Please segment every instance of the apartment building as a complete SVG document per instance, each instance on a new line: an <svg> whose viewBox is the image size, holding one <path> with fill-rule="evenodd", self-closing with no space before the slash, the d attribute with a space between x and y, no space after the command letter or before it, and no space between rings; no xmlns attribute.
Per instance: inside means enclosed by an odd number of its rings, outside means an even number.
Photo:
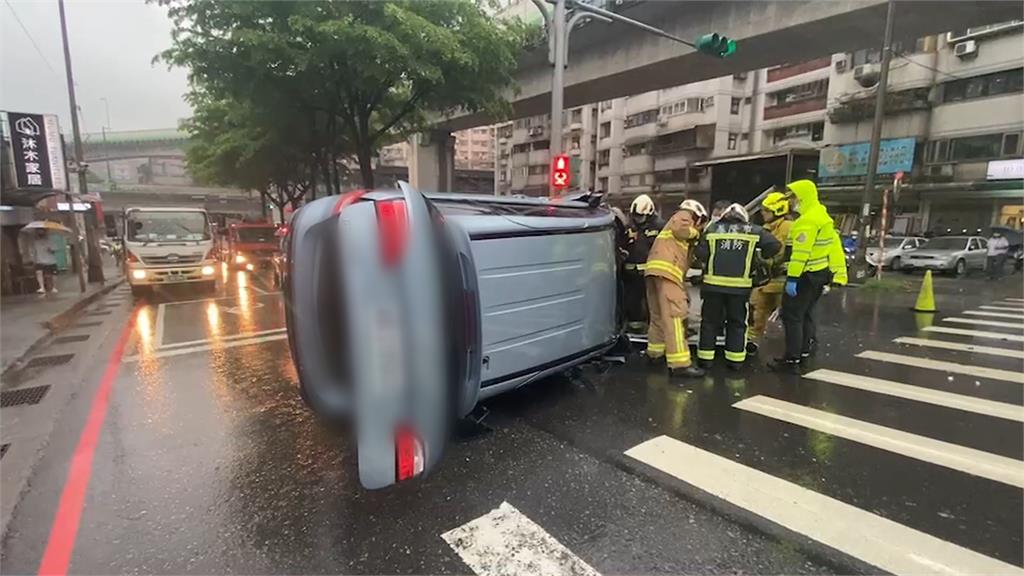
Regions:
<svg viewBox="0 0 1024 576"><path fill-rule="evenodd" d="M485 126L471 128L454 133L455 139L454 149L455 159L455 169L460 170L467 170L490 171L495 169L495 126ZM388 167L408 167L410 150L407 142L402 142L382 147L379 151L378 158L378 165Z"/></svg>
<svg viewBox="0 0 1024 576"><path fill-rule="evenodd" d="M546 196L549 191L549 176L551 128L550 115L545 114L520 119L496 126L497 157L495 167L495 178L496 194L501 195L519 194L533 196ZM595 188L595 161L597 154L597 134L596 129L598 117L597 105L587 105L566 110L564 114L560 136L563 141L563 150L571 158L572 188Z"/></svg>

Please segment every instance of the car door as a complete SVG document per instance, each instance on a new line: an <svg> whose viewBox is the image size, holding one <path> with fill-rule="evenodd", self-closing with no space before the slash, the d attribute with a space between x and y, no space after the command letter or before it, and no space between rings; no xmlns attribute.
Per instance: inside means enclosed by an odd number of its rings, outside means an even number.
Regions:
<svg viewBox="0 0 1024 576"><path fill-rule="evenodd" d="M977 267L982 270L987 269L987 239L981 238L975 238L977 249L975 253L975 258L977 262Z"/></svg>
<svg viewBox="0 0 1024 576"><path fill-rule="evenodd" d="M474 406L479 385L478 340L476 298L471 256L460 254L454 234L426 198L406 185L397 191L354 192L330 199L330 206L315 201L298 212L292 222L286 293L289 297L288 330L303 397L318 414L348 422L356 438L359 482L368 489L381 488L428 473L440 461L454 421Z"/></svg>

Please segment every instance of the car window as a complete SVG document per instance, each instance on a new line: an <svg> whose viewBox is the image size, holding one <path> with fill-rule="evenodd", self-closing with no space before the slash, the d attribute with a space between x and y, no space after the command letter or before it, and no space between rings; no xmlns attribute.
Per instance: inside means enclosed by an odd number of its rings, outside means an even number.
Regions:
<svg viewBox="0 0 1024 576"><path fill-rule="evenodd" d="M977 243L978 242L980 250L981 249L987 249L987 244L988 240L983 238L976 239Z"/></svg>
<svg viewBox="0 0 1024 576"><path fill-rule="evenodd" d="M971 240L970 238L968 249L971 250L977 250L978 248L978 244L977 239L972 238Z"/></svg>

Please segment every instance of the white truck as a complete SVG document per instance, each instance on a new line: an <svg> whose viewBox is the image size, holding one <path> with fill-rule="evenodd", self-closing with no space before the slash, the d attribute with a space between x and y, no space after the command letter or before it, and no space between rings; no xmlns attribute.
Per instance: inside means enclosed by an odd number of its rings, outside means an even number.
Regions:
<svg viewBox="0 0 1024 576"><path fill-rule="evenodd" d="M133 294L138 297L151 287L174 284L193 284L204 291L212 292L216 285L216 263L213 238L208 216L205 210L198 208L175 207L169 208L132 207L125 209L123 221L124 263L125 273Z"/></svg>

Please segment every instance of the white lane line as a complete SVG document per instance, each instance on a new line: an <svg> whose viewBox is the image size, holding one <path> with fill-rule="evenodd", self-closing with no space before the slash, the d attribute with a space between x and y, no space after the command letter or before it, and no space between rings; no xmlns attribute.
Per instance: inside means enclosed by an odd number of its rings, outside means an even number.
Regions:
<svg viewBox="0 0 1024 576"><path fill-rule="evenodd" d="M155 349L160 351L206 344L221 341L228 341L256 337L271 334L277 334L286 332L287 328L278 328L267 330L230 335L221 337L216 339L210 338L187 341L168 344L160 348Z"/></svg>
<svg viewBox="0 0 1024 576"><path fill-rule="evenodd" d="M977 325L982 326L986 326L1010 328L1014 328L1024 330L1024 323L1005 322L1001 321L989 320L970 318L951 317L949 318L943 318L942 321L946 322Z"/></svg>
<svg viewBox="0 0 1024 576"><path fill-rule="evenodd" d="M161 303L158 307L155 325L154 348L159 349L162 345L164 333L164 325L166 304Z"/></svg>
<svg viewBox="0 0 1024 576"><path fill-rule="evenodd" d="M660 436L629 449L626 455L675 477L699 489L830 547L890 573L899 574L1008 574L1024 575L1024 570L916 530L773 476L665 436Z"/></svg>
<svg viewBox="0 0 1024 576"><path fill-rule="evenodd" d="M970 330L957 328L953 328L941 326L930 326L922 328L924 331L948 334L1003 340L1017 342L1024 342L1024 336L1004 333Z"/></svg>
<svg viewBox="0 0 1024 576"><path fill-rule="evenodd" d="M1024 488L1024 461L1014 459L874 424L761 395L748 398L734 404L733 407L765 416L926 462L1018 487Z"/></svg>
<svg viewBox="0 0 1024 576"><path fill-rule="evenodd" d="M962 313L966 315L979 316L992 317L1024 320L1024 309L1021 314L1014 314L985 311L979 311L969 310Z"/></svg>
<svg viewBox="0 0 1024 576"><path fill-rule="evenodd" d="M967 375L971 376L1002 380L1024 384L1024 374L1019 371L1011 371L936 360L925 358L869 350L856 354L857 357L917 367Z"/></svg>
<svg viewBox="0 0 1024 576"><path fill-rule="evenodd" d="M900 337L893 340L893 342L897 343L914 345L983 354L1013 358L1024 359L1024 349L1011 349L950 342L942 340L929 339L910 337Z"/></svg>
<svg viewBox="0 0 1024 576"><path fill-rule="evenodd" d="M600 576L598 572L574 554L541 527L505 501L498 508L478 518L440 535L478 576L532 576L536 575L555 576Z"/></svg>
<svg viewBox="0 0 1024 576"><path fill-rule="evenodd" d="M1018 307L1008 307L1008 305L1002 306L998 306L984 305L979 307L980 309L987 310L999 311L1008 312L1018 312L1022 309Z"/></svg>
<svg viewBox="0 0 1024 576"><path fill-rule="evenodd" d="M888 380L863 376L825 369L819 369L804 375L805 378L907 399L1009 420L1024 422L1024 406L992 401L974 397L925 388Z"/></svg>
<svg viewBox="0 0 1024 576"><path fill-rule="evenodd" d="M144 360L177 356L216 349L218 350L285 339L287 338L287 334L272 334L266 336L241 340L236 340L186 348L180 348L158 351L125 357L122 362L133 362Z"/></svg>

